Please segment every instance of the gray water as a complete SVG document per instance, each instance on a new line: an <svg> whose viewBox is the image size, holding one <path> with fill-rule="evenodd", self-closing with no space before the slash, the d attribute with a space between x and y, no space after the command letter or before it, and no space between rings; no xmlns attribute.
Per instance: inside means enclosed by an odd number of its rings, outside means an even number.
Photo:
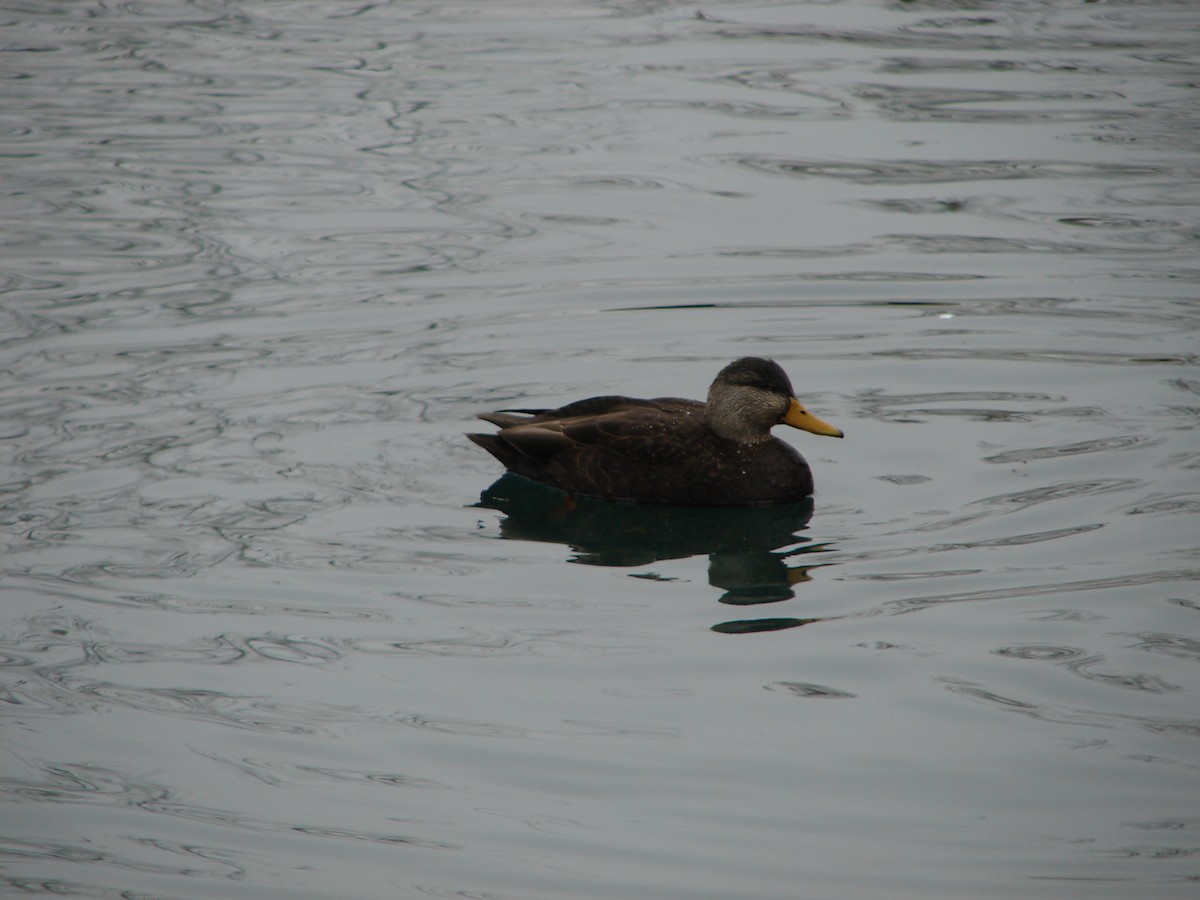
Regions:
<svg viewBox="0 0 1200 900"><path fill-rule="evenodd" d="M0 27L0 403L3 599L0 608L0 893L83 897L824 898L1175 898L1200 881L1200 645L1197 327L1200 323L1200 8L1183 2L519 2L31 2L7 4ZM498 484L499 465L463 438L478 412L612 393L701 397L720 365L747 353L779 359L810 409L847 431L845 441L781 433L810 458L818 489L811 512L701 515L586 505Z"/></svg>

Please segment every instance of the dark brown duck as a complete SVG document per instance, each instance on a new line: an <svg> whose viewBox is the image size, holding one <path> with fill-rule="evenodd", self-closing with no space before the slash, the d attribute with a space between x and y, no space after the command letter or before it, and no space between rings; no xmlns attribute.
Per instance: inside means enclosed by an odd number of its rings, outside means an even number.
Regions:
<svg viewBox="0 0 1200 900"><path fill-rule="evenodd" d="M842 431L812 416L800 403L784 370L772 360L747 356L722 368L708 391L707 403L679 398L638 399L620 396L595 397L548 410L503 410L479 416L500 428L497 434L467 434L470 439L501 461L509 471L569 493L617 500L696 506L735 506L798 502L814 492L810 466L794 448L769 433L774 425L785 424L819 435L843 437Z"/></svg>

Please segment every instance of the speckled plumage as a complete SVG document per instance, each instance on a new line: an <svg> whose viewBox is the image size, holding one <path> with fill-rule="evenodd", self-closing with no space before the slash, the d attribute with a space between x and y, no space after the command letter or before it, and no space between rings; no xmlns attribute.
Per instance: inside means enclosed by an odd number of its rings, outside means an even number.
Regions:
<svg viewBox="0 0 1200 900"><path fill-rule="evenodd" d="M470 439L493 455L514 473L573 494L619 500L694 506L735 506L795 502L813 494L813 480L808 464L792 446L770 435L771 426L784 422L819 433L840 436L840 431L809 416L796 401L784 370L771 360L743 358L722 369L710 390L708 403L676 398L638 399L619 396L595 397L550 410L506 410L479 416L501 429L497 434L468 434Z"/></svg>

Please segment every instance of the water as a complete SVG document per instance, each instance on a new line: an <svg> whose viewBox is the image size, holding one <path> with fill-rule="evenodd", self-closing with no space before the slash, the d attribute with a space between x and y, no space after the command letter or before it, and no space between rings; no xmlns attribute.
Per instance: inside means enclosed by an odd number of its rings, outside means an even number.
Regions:
<svg viewBox="0 0 1200 900"><path fill-rule="evenodd" d="M1197 539L1197 184L1197 12L1189 2L878 3L186 3L9 5L3 24L0 414L3 551L0 873L6 892L90 897L943 898L1183 897L1200 877ZM812 411L847 431L840 443L791 432L819 485L813 508L746 517L582 508L566 518L547 496L497 484L497 464L462 437L479 411L608 393L701 396L720 365L749 352L778 358Z"/></svg>

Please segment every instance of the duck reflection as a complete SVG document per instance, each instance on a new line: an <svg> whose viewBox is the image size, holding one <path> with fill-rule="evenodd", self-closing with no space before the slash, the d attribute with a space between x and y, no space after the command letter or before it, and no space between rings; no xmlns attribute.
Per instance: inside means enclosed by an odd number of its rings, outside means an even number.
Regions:
<svg viewBox="0 0 1200 900"><path fill-rule="evenodd" d="M626 504L575 497L509 473L484 490L477 507L498 510L507 516L499 522L503 538L564 544L576 552L571 561L590 565L630 567L662 560L708 555L710 584L724 591L719 602L742 607L793 599L795 586L810 580L809 571L817 566L794 565L795 557L829 548L797 533L805 529L814 509L811 497L796 503L776 506L716 508ZM725 623L714 630L731 633L776 630L807 624L815 619L774 618Z"/></svg>

